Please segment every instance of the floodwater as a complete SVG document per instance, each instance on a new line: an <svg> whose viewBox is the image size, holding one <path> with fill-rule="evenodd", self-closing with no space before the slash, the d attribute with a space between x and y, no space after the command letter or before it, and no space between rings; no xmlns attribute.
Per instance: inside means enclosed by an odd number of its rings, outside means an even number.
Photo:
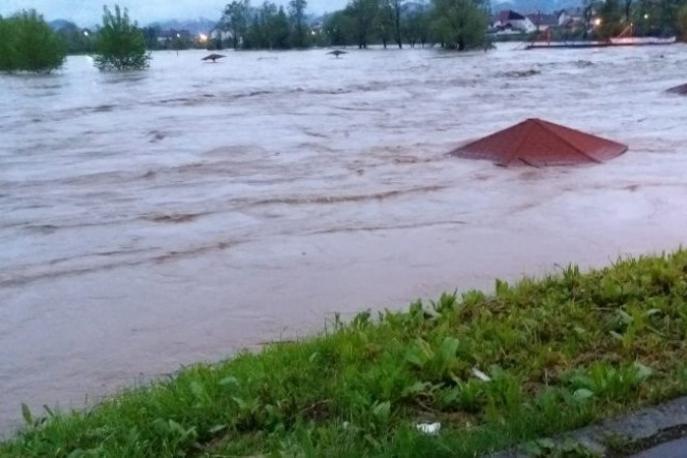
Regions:
<svg viewBox="0 0 687 458"><path fill-rule="evenodd" d="M88 57L70 57L64 70L49 76L0 76L0 430L9 431L18 423L21 401L38 410L43 404L78 408L100 396L200 360L219 360L241 348L320 331L336 311L345 316L367 308L402 307L415 298L433 298L445 290L491 287L496 276L511 279L555 271L561 264L602 265L623 255L674 249L687 240L687 99L662 92L686 81L687 50L685 46L524 52L511 43L491 52L457 56L434 50L352 51L339 60L322 51L231 53L218 65L200 63L201 52L155 53L148 73L99 74ZM452 147L529 117L540 117L628 143L631 151L607 164L572 168L500 168L486 162L461 160L445 155Z"/></svg>

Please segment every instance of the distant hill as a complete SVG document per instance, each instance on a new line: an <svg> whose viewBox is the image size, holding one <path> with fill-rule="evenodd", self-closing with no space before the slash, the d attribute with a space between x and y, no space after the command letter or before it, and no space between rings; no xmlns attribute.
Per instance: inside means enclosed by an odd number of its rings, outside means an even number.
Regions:
<svg viewBox="0 0 687 458"><path fill-rule="evenodd" d="M63 19L58 19L50 21L49 20L48 24L53 30L58 31L64 28L73 24L73 23L74 22Z"/></svg>
<svg viewBox="0 0 687 458"><path fill-rule="evenodd" d="M194 35L201 33L208 33L216 26L217 21L210 20L205 18L201 18L194 20L171 20L151 23L150 26L158 27L162 30L187 30Z"/></svg>

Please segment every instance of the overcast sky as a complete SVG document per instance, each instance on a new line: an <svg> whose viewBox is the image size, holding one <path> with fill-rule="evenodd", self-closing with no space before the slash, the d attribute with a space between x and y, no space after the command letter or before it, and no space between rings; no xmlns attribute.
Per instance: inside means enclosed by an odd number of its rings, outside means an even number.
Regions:
<svg viewBox="0 0 687 458"><path fill-rule="evenodd" d="M202 17L214 20L218 18L223 7L229 0L0 0L0 14L7 15L21 9L35 9L44 15L47 20L62 19L68 19L76 22L80 25L85 26L100 22L103 4L117 4L129 8L130 16L142 25L155 21L173 19L195 19ZM344 6L347 0L308 0L308 12L320 13L335 10ZM287 4L289 0L272 0L278 4ZM262 4L262 0L251 0L252 5Z"/></svg>

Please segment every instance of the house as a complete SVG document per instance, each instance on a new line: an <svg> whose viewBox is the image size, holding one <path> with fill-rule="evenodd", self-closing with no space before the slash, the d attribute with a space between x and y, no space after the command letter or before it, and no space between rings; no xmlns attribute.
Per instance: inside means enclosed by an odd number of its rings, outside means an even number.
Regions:
<svg viewBox="0 0 687 458"><path fill-rule="evenodd" d="M317 19L310 23L311 33L314 35L318 35L322 33L323 33L325 26L325 22L321 19Z"/></svg>
<svg viewBox="0 0 687 458"><path fill-rule="evenodd" d="M541 31L543 32L556 27L559 25L559 19L557 15L553 14L547 14L539 12L532 14L528 14L527 17L534 25L537 31Z"/></svg>
<svg viewBox="0 0 687 458"><path fill-rule="evenodd" d="M558 20L558 26L564 28L572 29L580 27L585 24L584 14L584 10L581 8L573 8L569 9L564 9L556 13Z"/></svg>
<svg viewBox="0 0 687 458"><path fill-rule="evenodd" d="M508 34L531 33L537 30L537 28L533 22L527 17L512 10L505 10L496 15L491 26L492 30L497 34Z"/></svg>
<svg viewBox="0 0 687 458"><path fill-rule="evenodd" d="M158 42L163 45L167 45L173 42L180 42L178 41L187 42L191 42L194 38L188 30L183 30L169 29L161 31L157 38Z"/></svg>
<svg viewBox="0 0 687 458"><path fill-rule="evenodd" d="M215 28L209 32L209 37L213 40L230 41L233 39L233 35L230 31L219 29L221 28Z"/></svg>

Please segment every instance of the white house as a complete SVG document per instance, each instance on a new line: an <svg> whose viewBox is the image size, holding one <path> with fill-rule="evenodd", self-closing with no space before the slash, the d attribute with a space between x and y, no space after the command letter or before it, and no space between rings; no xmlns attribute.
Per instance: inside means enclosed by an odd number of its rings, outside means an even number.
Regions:
<svg viewBox="0 0 687 458"><path fill-rule="evenodd" d="M215 40L219 39L223 41L231 41L233 38L233 34L229 31L224 31L217 28L214 28L209 34L209 38L213 40Z"/></svg>
<svg viewBox="0 0 687 458"><path fill-rule="evenodd" d="M500 12L495 18L494 22L492 24L492 28L497 34L501 33L505 34L510 33L531 33L537 30L537 28L530 18L523 15L512 10L506 10Z"/></svg>

